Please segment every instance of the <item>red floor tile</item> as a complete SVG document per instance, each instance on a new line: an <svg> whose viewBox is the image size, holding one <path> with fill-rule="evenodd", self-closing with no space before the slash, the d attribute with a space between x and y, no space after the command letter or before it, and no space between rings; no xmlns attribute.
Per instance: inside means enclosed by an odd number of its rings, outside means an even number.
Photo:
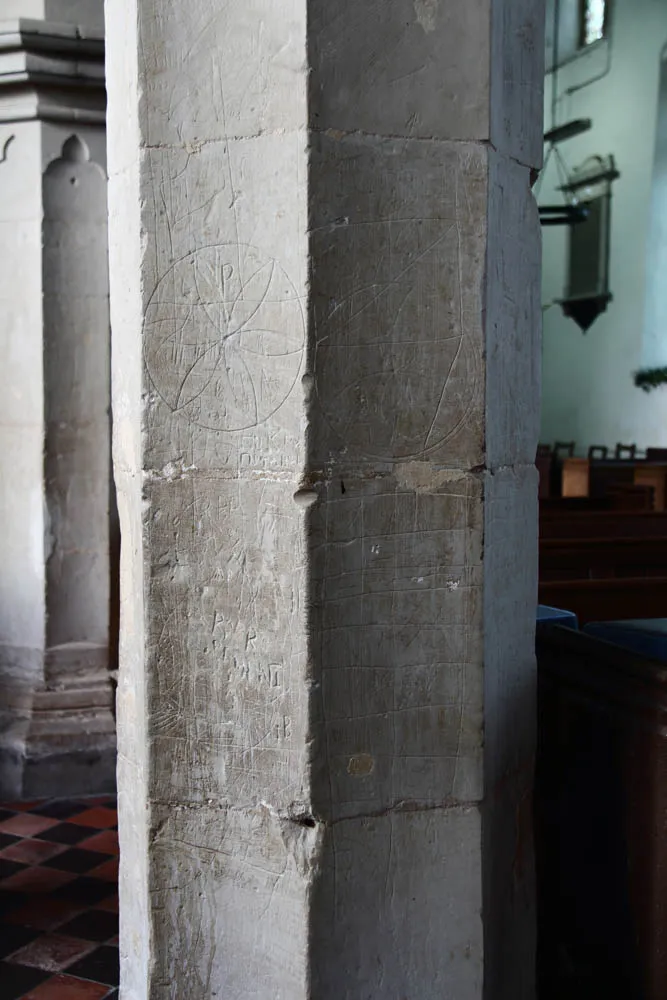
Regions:
<svg viewBox="0 0 667 1000"><path fill-rule="evenodd" d="M0 974L0 1000L11 997L32 1000L118 1000L119 959L117 941L118 919L117 874L119 855L115 798L103 797L84 800L49 800L39 803L23 803L0 809L0 900L6 901L0 914L0 940L4 945Z"/></svg>
<svg viewBox="0 0 667 1000"><path fill-rule="evenodd" d="M109 994L109 986L91 982L60 974L52 977L25 995L23 1000L101 1000Z"/></svg>
<svg viewBox="0 0 667 1000"><path fill-rule="evenodd" d="M59 888L72 881L75 876L70 873L38 867L31 867L17 873L2 881L0 887L3 890L42 893L47 893Z"/></svg>
<svg viewBox="0 0 667 1000"><path fill-rule="evenodd" d="M89 877L98 878L116 884L118 880L119 858L112 858L88 872Z"/></svg>
<svg viewBox="0 0 667 1000"><path fill-rule="evenodd" d="M37 968L58 973L96 948L95 943L80 939L52 933L43 935L13 954L7 958L8 962Z"/></svg>
<svg viewBox="0 0 667 1000"><path fill-rule="evenodd" d="M119 851L118 834L116 830L104 830L85 840L79 842L78 846L82 849L117 855Z"/></svg>
<svg viewBox="0 0 667 1000"><path fill-rule="evenodd" d="M37 840L23 839L9 846L0 852L0 857L30 865L34 865L49 859L66 850L66 846Z"/></svg>
<svg viewBox="0 0 667 1000"><path fill-rule="evenodd" d="M36 896L36 897L5 916L4 920L10 923L42 930L50 930L68 921L86 909L85 904L75 901L57 899L46 896Z"/></svg>
<svg viewBox="0 0 667 1000"><path fill-rule="evenodd" d="M59 820L55 819L22 813L0 823L0 832L7 833L23 837L32 837L58 824Z"/></svg>
<svg viewBox="0 0 667 1000"><path fill-rule="evenodd" d="M97 806L69 818L69 822L77 825L86 826L99 829L106 829L117 825L117 814L116 810L101 806ZM6 832L12 833L13 831L9 829Z"/></svg>

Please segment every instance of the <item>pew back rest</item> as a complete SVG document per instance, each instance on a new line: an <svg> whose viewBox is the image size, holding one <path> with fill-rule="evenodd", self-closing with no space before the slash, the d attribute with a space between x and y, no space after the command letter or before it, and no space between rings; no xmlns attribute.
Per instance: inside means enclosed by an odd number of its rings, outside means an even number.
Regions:
<svg viewBox="0 0 667 1000"><path fill-rule="evenodd" d="M667 512L643 511L583 510L564 513L560 510L548 508L540 512L540 537L568 539L577 538L602 538L612 540L619 538L636 538L667 537Z"/></svg>
<svg viewBox="0 0 667 1000"><path fill-rule="evenodd" d="M634 577L667 575L667 536L651 538L575 538L569 539L551 538L541 539L539 546L539 573L541 581L564 579L593 579L603 577Z"/></svg>
<svg viewBox="0 0 667 1000"><path fill-rule="evenodd" d="M667 842L663 831L667 812L667 670L662 663L564 628L538 628L536 644L538 668L538 744L535 793L536 845L539 893L539 964L546 977L557 978L560 991L548 996L611 996L663 1000L667 974Z"/></svg>
<svg viewBox="0 0 667 1000"><path fill-rule="evenodd" d="M561 608L573 612L582 626L591 622L609 621L640 618L667 618L667 575L658 577L550 580L540 581L538 591L540 604Z"/></svg>

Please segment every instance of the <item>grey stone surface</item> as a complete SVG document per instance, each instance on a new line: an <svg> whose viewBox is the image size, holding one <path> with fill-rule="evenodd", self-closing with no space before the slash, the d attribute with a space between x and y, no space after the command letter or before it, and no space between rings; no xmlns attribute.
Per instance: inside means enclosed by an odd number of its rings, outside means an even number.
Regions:
<svg viewBox="0 0 667 1000"><path fill-rule="evenodd" d="M308 995L310 978L308 896L320 860L320 830L285 819L267 805L233 808L211 804L197 808L155 809L154 820L157 824L151 842L154 954L162 956L151 984L151 996L168 998L179 993L192 997L271 997L288 998ZM181 941L181 947L173 948L173 941Z"/></svg>
<svg viewBox="0 0 667 1000"><path fill-rule="evenodd" d="M545 13L545 4L539 0L513 0L501 3L492 1L488 6L491 18L490 129L490 140L495 149L525 165L535 168L541 167L543 151L543 109Z"/></svg>
<svg viewBox="0 0 667 1000"><path fill-rule="evenodd" d="M12 18L21 17L79 26L83 28L104 29L104 5L103 0L3 0L2 13L3 18Z"/></svg>
<svg viewBox="0 0 667 1000"><path fill-rule="evenodd" d="M503 20L492 3L268 4L178 3L164 19L153 0L107 3L110 104L110 231L115 465L122 531L122 624L119 693L122 987L124 1000L290 998L478 998L530 1000L533 991L530 830L515 822L532 755L536 566L536 482L531 470L537 395L539 229L528 182L540 115L518 99L540 91L539 12L525 5Z"/></svg>
<svg viewBox="0 0 667 1000"><path fill-rule="evenodd" d="M306 3L292 0L277 5L271 0L249 0L241 10L231 5L203 0L173 4L168 31L164 31L152 5L137 3L136 10L141 41L139 73L143 84L140 97L141 145L166 146L191 152L214 141L223 144L218 154L224 157L224 146L233 138L254 136L281 130L300 130L306 126ZM224 52L234 53L235 69L219 57ZM218 175L223 184L230 179L223 173ZM128 28L136 33L133 16Z"/></svg>
<svg viewBox="0 0 667 1000"><path fill-rule="evenodd" d="M517 464L485 473L484 548L484 755L483 858L485 931L485 996L500 1000L534 996L535 930L533 845L532 840L532 796L535 737L536 674L534 656L534 625L537 596L537 477L535 467Z"/></svg>
<svg viewBox="0 0 667 1000"><path fill-rule="evenodd" d="M103 25L94 16L94 7L101 11L100 0L59 0L52 4L43 0L8 0L0 11L0 122L25 122L31 120L76 124L79 128L94 125L103 129L105 120L104 53ZM90 14L92 23L79 20ZM68 15L77 20L67 22Z"/></svg>
<svg viewBox="0 0 667 1000"><path fill-rule="evenodd" d="M29 134L5 127L0 134L0 147L4 148L4 160L0 165L0 252L5 265L0 271L0 305L3 313L2 366L3 391L0 395L0 512L3 528L0 545L0 767L0 796L18 798L22 791L22 764L32 705L32 692L43 678L45 613L43 539L43 409L41 308L41 164L38 138L31 125Z"/></svg>
<svg viewBox="0 0 667 1000"><path fill-rule="evenodd" d="M289 810L292 803L306 800L306 743L308 731L307 646L303 625L307 596L299 593L303 583L297 565L306 558L303 534L303 513L293 501L293 484L224 480L193 474L188 479L147 483L143 494L148 515L144 538L152 560L147 598L154 615L146 625L150 668L147 678L149 739L157 759L170 760L170 767L153 770L151 793L158 801L204 803L208 801L257 804L266 800L275 810ZM278 532L275 519L281 513Z"/></svg>
<svg viewBox="0 0 667 1000"><path fill-rule="evenodd" d="M26 745L32 717L34 692L44 680L43 649L3 643L0 647L0 797L5 800L15 801L23 797L26 756ZM15 624L20 628L20 622Z"/></svg>
<svg viewBox="0 0 667 1000"><path fill-rule="evenodd" d="M488 162L486 147L476 144L389 139L359 136L315 136L311 154L311 279L316 419L312 423L310 458L314 469L325 468L333 455L341 468L372 466L389 472L394 462L429 461L451 468L471 469L483 462L483 310Z"/></svg>
<svg viewBox="0 0 667 1000"><path fill-rule="evenodd" d="M489 320L486 331L486 462L488 467L494 469L516 464L533 465L539 436L539 384L541 367L541 300L540 295L541 241L537 206L529 186L529 169L509 157L490 153L489 186L494 195L489 204L487 259L487 308Z"/></svg>
<svg viewBox="0 0 667 1000"><path fill-rule="evenodd" d="M108 308L106 177L100 166L90 161L87 144L74 133L64 141L60 156L48 165L42 180L42 305L44 402L43 483L44 498L45 622L43 674L32 695L32 711L25 742L24 796L49 794L72 795L107 791L112 788L116 747L110 671L110 598L109 489L110 475L110 356Z"/></svg>
<svg viewBox="0 0 667 1000"><path fill-rule="evenodd" d="M86 747L84 739L77 739L77 749L72 750L71 745L60 753L55 751L51 742L45 755L32 753L22 762L21 795L28 800L53 798L54 790L66 789L68 797L113 794L116 790L116 759L115 734L112 729L110 737L95 740L98 746Z"/></svg>
<svg viewBox="0 0 667 1000"><path fill-rule="evenodd" d="M98 165L90 161L87 145L74 133L63 145L61 156L50 163L43 178L43 262L42 266L44 343L45 414L44 468L47 515L47 647L86 641L107 649L109 640L109 481L111 472L110 431L110 351L108 331L108 284L106 176Z"/></svg>
<svg viewBox="0 0 667 1000"><path fill-rule="evenodd" d="M39 144L34 134L17 133L4 126L0 136L5 158L0 165L0 252L5 265L0 270L0 299L4 325L1 343L2 373L5 389L0 395L0 457L3 465L0 477L0 514L4 528L0 537L0 687L3 718L3 743L7 742L14 757L18 752L14 740L24 740L30 709L29 693L39 680L44 642L44 587L42 479L43 423L41 308L41 168ZM2 795L16 792L21 786L12 778ZM22 706L18 717L17 698Z"/></svg>
<svg viewBox="0 0 667 1000"><path fill-rule="evenodd" d="M112 784L115 741L109 666L109 356L105 176L102 166L71 157L70 122L78 122L75 147L87 143L94 156L104 165L103 33L88 18L103 8L96 2L10 2L3 7L0 37L0 247L3 262L0 289L3 323L0 410L0 635L0 794L3 798L103 791Z"/></svg>
<svg viewBox="0 0 667 1000"><path fill-rule="evenodd" d="M482 643L479 635L482 619L482 493L479 478L460 474L438 477L427 462L398 467L395 476L376 475L374 481L341 473L322 494L311 516L313 624L317 662L316 738L313 771L313 792L317 814L332 820L387 812L407 802L418 808L444 808L447 804L476 802L482 798Z"/></svg>
<svg viewBox="0 0 667 1000"><path fill-rule="evenodd" d="M329 1000L357 1000L361 997L386 998L422 996L468 1000L481 997L483 968L479 813L474 807L439 810L395 812L376 817L361 817L334 825L322 855L320 877L313 894L313 963L311 995Z"/></svg>
<svg viewBox="0 0 667 1000"><path fill-rule="evenodd" d="M376 0L360 4L352 0L340 0L335 4L314 0L309 5L309 41L311 112L312 127L397 137L483 140L489 138L489 90L491 27L489 0L398 0L389 4Z"/></svg>

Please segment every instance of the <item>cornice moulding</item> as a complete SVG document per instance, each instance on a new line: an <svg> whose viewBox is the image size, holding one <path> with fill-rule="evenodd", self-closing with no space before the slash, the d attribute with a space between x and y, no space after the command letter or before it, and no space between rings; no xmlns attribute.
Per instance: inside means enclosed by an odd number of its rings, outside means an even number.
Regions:
<svg viewBox="0 0 667 1000"><path fill-rule="evenodd" d="M104 125L106 103L104 61L104 37L101 31L84 29L73 25L26 19L0 21L0 123L34 120Z"/></svg>

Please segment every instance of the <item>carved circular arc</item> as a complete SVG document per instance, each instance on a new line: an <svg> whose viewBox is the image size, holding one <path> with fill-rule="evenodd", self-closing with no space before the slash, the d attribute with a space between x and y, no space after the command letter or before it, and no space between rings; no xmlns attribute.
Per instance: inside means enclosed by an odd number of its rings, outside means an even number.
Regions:
<svg viewBox="0 0 667 1000"><path fill-rule="evenodd" d="M173 262L157 282L146 307L144 321L144 357L148 375L157 394L171 412L204 429L230 432L248 429L266 421L285 403L299 377L305 341L305 324L301 300L295 286L279 262L251 245L230 243L202 247Z"/></svg>

